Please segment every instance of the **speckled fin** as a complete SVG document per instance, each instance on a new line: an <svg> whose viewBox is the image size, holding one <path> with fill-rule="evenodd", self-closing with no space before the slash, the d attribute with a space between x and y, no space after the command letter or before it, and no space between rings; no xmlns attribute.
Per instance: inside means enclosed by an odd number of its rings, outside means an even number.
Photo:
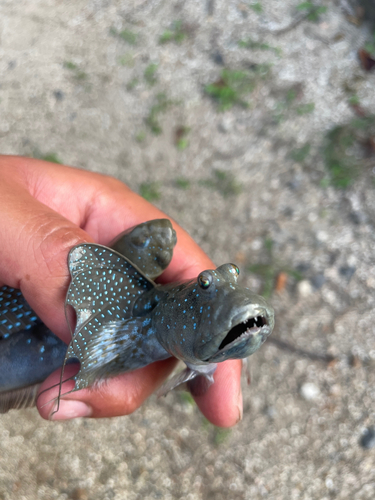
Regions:
<svg viewBox="0 0 375 500"><path fill-rule="evenodd" d="M24 299L20 290L5 286L0 287L0 337L6 337L19 331L29 329L36 324L37 317Z"/></svg>
<svg viewBox="0 0 375 500"><path fill-rule="evenodd" d="M77 321L74 336L81 330L83 325L96 318L96 322L102 324L106 321L114 321L123 320L131 316L132 305L139 294L154 287L154 283L142 275L136 267L117 252L103 246L94 244L82 244L73 248L69 253L68 264L72 279L66 298L66 305L72 305L77 315ZM107 309L106 318L101 316Z"/></svg>
<svg viewBox="0 0 375 500"><path fill-rule="evenodd" d="M74 378L76 382L75 390L88 386L98 377L105 372L105 368L117 355L119 348L115 335L119 328L124 328L124 323L131 318L134 303L138 296L154 287L154 283L143 276L135 266L118 253L104 246L93 244L83 244L75 247L69 253L68 264L72 277L72 281L67 294L66 305L70 305L75 309L77 316L77 324L64 361L63 370L67 361L72 358L77 358L81 364L80 371Z"/></svg>

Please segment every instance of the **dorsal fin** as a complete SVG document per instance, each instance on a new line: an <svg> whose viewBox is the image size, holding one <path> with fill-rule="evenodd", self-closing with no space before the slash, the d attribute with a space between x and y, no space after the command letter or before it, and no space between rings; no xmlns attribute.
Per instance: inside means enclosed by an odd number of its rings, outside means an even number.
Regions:
<svg viewBox="0 0 375 500"><path fill-rule="evenodd" d="M107 309L114 313L112 320L123 320L131 316L132 306L137 296L155 286L153 282L145 277L134 264L130 262L117 252L101 245L93 244L82 244L75 247L69 252L68 261L68 266L72 277L72 281L69 287L66 299L66 305L72 305L77 315L77 324L75 330L75 334L79 331L80 327L88 322L93 318L97 317Z"/></svg>
<svg viewBox="0 0 375 500"><path fill-rule="evenodd" d="M68 264L72 279L66 298L66 306L71 304L77 315L77 323L65 357L61 373L61 382L63 378L64 366L70 358L77 358L81 365L80 370L73 379L78 382L75 391L92 383L92 379L86 371L91 373L95 372L92 367L95 362L95 358L92 354L93 345L97 344L103 357L101 365L107 365L112 359L111 354L115 349L115 333L121 325L132 317L133 306L138 296L146 291L150 290L155 286L153 282L142 275L138 268L117 252L101 245L87 243L78 245L71 250L68 257ZM111 341L114 345L112 350Z"/></svg>

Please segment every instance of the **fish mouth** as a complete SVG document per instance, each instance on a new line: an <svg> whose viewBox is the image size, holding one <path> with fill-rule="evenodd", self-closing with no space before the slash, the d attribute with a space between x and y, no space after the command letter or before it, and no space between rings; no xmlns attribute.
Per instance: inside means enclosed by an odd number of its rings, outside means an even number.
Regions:
<svg viewBox="0 0 375 500"><path fill-rule="evenodd" d="M228 359L237 359L246 357L252 354L260 347L270 334L273 328L273 315L262 308L258 309L252 308L252 311L246 308L232 318L229 330L223 332L221 343L217 346L215 354L204 360L206 362L219 362Z"/></svg>
<svg viewBox="0 0 375 500"><path fill-rule="evenodd" d="M219 347L219 351L227 350L257 334L263 331L265 336L270 332L269 324L265 316L261 315L257 316L248 318L232 327L222 341Z"/></svg>

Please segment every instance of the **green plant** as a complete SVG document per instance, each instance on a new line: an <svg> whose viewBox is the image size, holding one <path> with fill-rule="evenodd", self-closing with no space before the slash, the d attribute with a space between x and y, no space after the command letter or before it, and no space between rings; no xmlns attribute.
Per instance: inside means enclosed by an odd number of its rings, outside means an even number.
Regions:
<svg viewBox="0 0 375 500"><path fill-rule="evenodd" d="M77 68L76 64L70 61L64 61L63 65L64 67L65 68L71 70L76 70Z"/></svg>
<svg viewBox="0 0 375 500"><path fill-rule="evenodd" d="M295 113L302 116L313 112L315 108L315 103L303 103L297 104L302 94L302 90L299 85L295 85L285 91L284 96L279 102L277 102L274 110L275 112L274 119L275 117L276 122L280 122L285 119L289 113Z"/></svg>
<svg viewBox="0 0 375 500"><path fill-rule="evenodd" d="M252 71L231 70L227 69L222 70L220 79L213 83L206 85L204 89L206 93L216 101L220 111L224 111L230 109L235 105L239 105L243 107L248 107L248 103L242 98L254 90L258 78L264 78L269 70L269 65L260 64L262 65L255 65Z"/></svg>
<svg viewBox="0 0 375 500"><path fill-rule="evenodd" d="M135 63L133 55L129 53L126 53L118 59L119 64L123 66L130 67L134 67L135 65Z"/></svg>
<svg viewBox="0 0 375 500"><path fill-rule="evenodd" d="M310 143L306 143L305 145L299 148L294 148L290 153L291 160L292 159L297 162L302 163L306 158L309 154L311 147Z"/></svg>
<svg viewBox="0 0 375 500"><path fill-rule="evenodd" d="M158 68L158 64L154 63L150 63L146 68L144 72L144 77L146 81L149 85L153 85L157 82L157 78L156 73Z"/></svg>
<svg viewBox="0 0 375 500"><path fill-rule="evenodd" d="M223 443L228 439L232 432L231 429L223 428L215 428L214 433L214 442L217 446Z"/></svg>
<svg viewBox="0 0 375 500"><path fill-rule="evenodd" d="M360 103L359 97L357 95L353 95L349 97L348 101L349 105L354 106L358 106Z"/></svg>
<svg viewBox="0 0 375 500"><path fill-rule="evenodd" d="M207 419L203 417L202 422L202 427L205 432L209 435L212 440L214 445L218 446L220 445L227 440L227 439L231 434L231 429L217 427L210 423Z"/></svg>
<svg viewBox="0 0 375 500"><path fill-rule="evenodd" d="M190 132L190 128L189 128L185 126L179 126L175 131L175 144L177 148L178 149L182 151L183 150L188 146L189 142L187 138L188 133Z"/></svg>
<svg viewBox="0 0 375 500"><path fill-rule="evenodd" d="M175 180L175 184L179 189L186 190L190 188L191 184L189 180L185 178L181 177Z"/></svg>
<svg viewBox="0 0 375 500"><path fill-rule="evenodd" d="M137 45L138 39L138 35L130 30L129 29L125 29L119 32L114 27L110 28L110 34L117 37L121 39L128 44L133 46Z"/></svg>
<svg viewBox="0 0 375 500"><path fill-rule="evenodd" d="M126 84L126 89L129 91L133 90L138 84L139 82L138 78L134 77Z"/></svg>
<svg viewBox="0 0 375 500"><path fill-rule="evenodd" d="M262 256L263 262L251 265L247 268L248 271L257 275L262 279L263 285L261 294L266 298L270 297L274 289L276 280L280 273L285 273L299 282L302 278L302 274L298 271L289 267L282 263L276 261L273 256L273 240L267 237L264 241L264 251Z"/></svg>
<svg viewBox="0 0 375 500"><path fill-rule="evenodd" d="M305 12L306 16L306 18L310 21L314 22L318 22L320 18L320 15L326 12L328 7L316 5L312 2L307 1L309 2L304 2L300 4L297 6L297 10Z"/></svg>
<svg viewBox="0 0 375 500"><path fill-rule="evenodd" d="M259 14L263 11L262 5L258 2L250 4L249 3L249 7L255 12Z"/></svg>
<svg viewBox="0 0 375 500"><path fill-rule="evenodd" d="M87 74L79 69L79 67L74 63L70 61L65 61L63 64L64 68L68 69L69 70L73 73L74 79L78 81L82 81L86 79L87 78Z"/></svg>
<svg viewBox="0 0 375 500"><path fill-rule="evenodd" d="M178 392L181 402L187 405L195 406L195 402L190 392L184 391L180 391Z"/></svg>
<svg viewBox="0 0 375 500"><path fill-rule="evenodd" d="M287 105L291 104L292 103L297 99L298 95L298 90L295 88L291 88L287 90L285 97L285 101Z"/></svg>
<svg viewBox="0 0 375 500"><path fill-rule="evenodd" d="M244 40L242 40L238 41L238 47L243 48L255 50L260 50L271 51L275 53L276 55L280 57L282 52L280 48L271 46L266 43L262 42L258 42L253 40L249 38L250 39Z"/></svg>
<svg viewBox="0 0 375 500"><path fill-rule="evenodd" d="M52 152L42 155L37 155L36 157L40 158L42 160L50 162L59 164L63 164L63 161L58 157L57 153Z"/></svg>
<svg viewBox="0 0 375 500"><path fill-rule="evenodd" d="M138 143L141 143L145 141L146 137L146 133L143 129L136 134L135 139Z"/></svg>
<svg viewBox="0 0 375 500"><path fill-rule="evenodd" d="M181 20L176 20L172 25L171 29L165 30L159 39L159 44L164 44L172 41L178 44L182 43L187 36L187 31L184 26Z"/></svg>
<svg viewBox="0 0 375 500"><path fill-rule="evenodd" d="M160 188L160 184L157 182L145 182L140 185L139 191L140 195L148 201L151 202L159 200L161 197Z"/></svg>
<svg viewBox="0 0 375 500"><path fill-rule="evenodd" d="M223 197L235 196L241 193L242 189L241 185L236 179L232 173L216 169L213 172L213 176L208 179L203 179L198 183L207 188L218 191Z"/></svg>
<svg viewBox="0 0 375 500"><path fill-rule="evenodd" d="M351 185L356 177L357 173L353 159L347 152L354 142L354 138L344 126L336 126L326 135L326 143L324 149L324 158L326 167L329 173L330 183L337 188L345 188Z"/></svg>
<svg viewBox="0 0 375 500"><path fill-rule="evenodd" d="M172 103L168 100L165 93L160 93L156 95L154 103L151 108L148 115L145 120L146 125L150 128L151 132L156 135L161 134L162 130L159 120L160 114L164 113Z"/></svg>
<svg viewBox="0 0 375 500"><path fill-rule="evenodd" d="M330 130L326 135L323 146L323 155L326 168L328 172L328 179L323 179L323 185L327 185L328 183L337 188L346 188L353 184L359 174L360 169L364 167L366 156L370 156L375 154L374 140L375 134L375 115L369 115L353 118L349 123L342 125L337 125Z"/></svg>
<svg viewBox="0 0 375 500"><path fill-rule="evenodd" d="M308 114L313 112L315 108L315 104L313 103L305 103L307 104L302 104L298 106L297 105L296 112L299 115L303 115Z"/></svg>
<svg viewBox="0 0 375 500"><path fill-rule="evenodd" d="M371 40L365 43L364 48L370 55L371 57L375 58L375 31L372 36Z"/></svg>

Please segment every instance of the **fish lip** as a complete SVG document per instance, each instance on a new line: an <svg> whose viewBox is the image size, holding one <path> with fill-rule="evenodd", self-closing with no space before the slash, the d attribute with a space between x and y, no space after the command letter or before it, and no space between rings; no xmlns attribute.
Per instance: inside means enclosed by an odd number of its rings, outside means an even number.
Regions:
<svg viewBox="0 0 375 500"><path fill-rule="evenodd" d="M221 343L225 340L233 329L252 320L256 321L256 318L262 318L266 322L261 326L256 325L246 329L232 341L227 344L222 348L218 346L216 354L210 358L213 359L223 354L233 348L245 342L252 337L261 336L262 344L271 333L273 328L272 314L270 314L262 307L257 307L255 308L252 306L249 311L249 306L246 306L233 317L230 322L229 328L222 332L221 339ZM211 361L208 358L206 362Z"/></svg>
<svg viewBox="0 0 375 500"><path fill-rule="evenodd" d="M231 342L225 345L222 349L218 349L218 354L222 354L245 341L252 337L256 335L261 334L264 339L265 339L271 334L271 330L270 325L266 324L261 327L256 326L254 327L248 328L239 336ZM232 329L232 327L227 333L226 337ZM242 323L239 323L235 325L236 327ZM253 318L248 318L251 319Z"/></svg>
<svg viewBox="0 0 375 500"><path fill-rule="evenodd" d="M267 322L264 326L253 326L248 328L235 339L230 343L225 345L222 349L218 348L218 354L221 354L227 351L240 344L244 341L250 338L260 334L266 339L271 332L270 326ZM245 324L248 321L255 318L260 316L267 321L267 320L266 316L260 315L255 316L250 316L244 321L239 322L234 325L227 333L224 338L225 339L228 335L231 330L237 326L241 325L241 323Z"/></svg>

